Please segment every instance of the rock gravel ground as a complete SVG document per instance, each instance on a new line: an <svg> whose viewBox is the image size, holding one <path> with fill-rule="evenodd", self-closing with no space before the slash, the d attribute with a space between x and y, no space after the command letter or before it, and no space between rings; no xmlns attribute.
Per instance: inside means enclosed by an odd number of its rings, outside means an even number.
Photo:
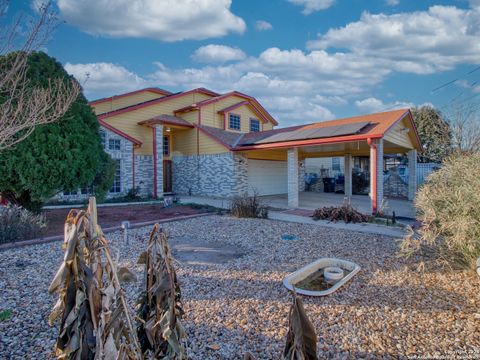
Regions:
<svg viewBox="0 0 480 360"><path fill-rule="evenodd" d="M337 257L352 260L363 268L348 284L332 295L322 298L304 298L305 308L317 331L319 357L341 359L367 358L480 358L480 278L468 272L444 272L436 267L421 274L415 271L419 260L397 258L398 240L389 237L370 235L309 225L254 219L235 219L227 217L210 216L164 224L172 242L189 237L197 244L200 239L211 245L235 246L246 255L221 263L178 262L177 266L186 315L183 323L189 338L189 353L192 359L241 359L244 351L250 351L260 359L278 359L284 346L287 327L287 316L292 297L281 283L285 275L320 257ZM47 317L56 299L47 293L47 288L63 257L59 242L19 248L0 252L0 311L10 309L14 312L9 319L0 322L0 359L39 359L50 358L57 330L47 325ZM142 277L142 268L136 265L138 254L144 249L150 228L132 230L130 247L125 246L119 233L108 234L112 243L120 252L121 262ZM133 304L140 282L126 285L126 291ZM283 234L296 235L300 240L292 241L280 240Z"/></svg>

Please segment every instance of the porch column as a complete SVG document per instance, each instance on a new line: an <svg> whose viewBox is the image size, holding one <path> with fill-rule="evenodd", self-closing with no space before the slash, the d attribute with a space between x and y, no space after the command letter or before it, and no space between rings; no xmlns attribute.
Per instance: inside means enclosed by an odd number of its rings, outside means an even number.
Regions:
<svg viewBox="0 0 480 360"><path fill-rule="evenodd" d="M418 150L414 149L408 152L408 200L414 200L417 189L417 151Z"/></svg>
<svg viewBox="0 0 480 360"><path fill-rule="evenodd" d="M163 196L163 125L155 125L153 128L153 150L154 172L154 197L159 198Z"/></svg>
<svg viewBox="0 0 480 360"><path fill-rule="evenodd" d="M369 141L370 147L370 187L371 209L374 215L379 211L383 201L383 139L376 140Z"/></svg>
<svg viewBox="0 0 480 360"><path fill-rule="evenodd" d="M298 148L289 148L287 154L288 190L288 208L297 208L299 205L299 169L298 152Z"/></svg>
<svg viewBox="0 0 480 360"><path fill-rule="evenodd" d="M351 154L346 154L344 157L344 177L345 175L344 184L344 192L346 197L350 198L352 195L352 177L353 159Z"/></svg>

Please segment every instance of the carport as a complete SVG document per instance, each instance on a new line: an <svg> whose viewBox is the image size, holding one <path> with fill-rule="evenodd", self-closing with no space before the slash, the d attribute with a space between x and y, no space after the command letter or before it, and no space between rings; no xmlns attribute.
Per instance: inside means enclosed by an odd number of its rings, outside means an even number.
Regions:
<svg viewBox="0 0 480 360"><path fill-rule="evenodd" d="M408 154L408 199L413 200L417 189L416 174L417 151L422 147L413 120L411 112L407 109L387 112L291 127L258 133L250 133L244 136L232 151L241 152L248 160L249 191L253 191L256 184L262 188L260 195L287 193L288 208L301 208L299 193L304 191L304 163L306 158L331 157L345 157L345 196L352 197L352 169L354 156L368 156L370 160L370 209L375 215L383 202L383 159L385 154Z"/></svg>

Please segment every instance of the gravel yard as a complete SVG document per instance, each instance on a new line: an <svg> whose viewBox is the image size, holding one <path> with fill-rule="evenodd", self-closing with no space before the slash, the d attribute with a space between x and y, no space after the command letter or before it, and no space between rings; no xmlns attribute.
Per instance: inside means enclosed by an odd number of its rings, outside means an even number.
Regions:
<svg viewBox="0 0 480 360"><path fill-rule="evenodd" d="M320 257L335 257L352 260L363 268L349 283L332 295L322 298L303 298L307 314L315 325L318 337L318 353L321 358L395 358L468 355L472 358L480 358L480 277L465 272L445 273L440 269L431 269L424 273L415 272L416 260L399 259L396 254L398 242L393 238L332 229L318 226L254 219L235 219L224 216L208 216L164 224L173 245L182 241L175 251L181 252L186 239L191 238L194 245L203 242L211 247L220 246L239 251L217 262L188 261L188 256L177 263L185 313L183 323L189 338L189 354L192 359L242 359L244 351L250 351L260 359L278 359L285 343L287 319L291 296L281 283L285 275ZM11 308L13 316L0 322L0 359L50 358L57 330L47 325L47 317L57 298L47 293L47 288L63 257L59 242L0 251L0 312ZM139 253L144 250L150 227L133 230L129 248L123 244L119 233L107 234L113 246L120 251L121 264L131 268L141 279L142 267L135 265ZM134 301L140 282L126 285L127 296ZM281 241L283 233L298 236L296 241Z"/></svg>

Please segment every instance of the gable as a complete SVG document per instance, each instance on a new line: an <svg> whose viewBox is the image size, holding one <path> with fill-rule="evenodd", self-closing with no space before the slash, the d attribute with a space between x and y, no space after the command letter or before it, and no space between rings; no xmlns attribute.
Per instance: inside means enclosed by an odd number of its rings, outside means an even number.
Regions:
<svg viewBox="0 0 480 360"><path fill-rule="evenodd" d="M159 91L155 91L151 89L145 89L133 92L94 101L90 102L90 105L93 107L96 114L100 114L116 110L148 101L164 97L169 93L167 92Z"/></svg>
<svg viewBox="0 0 480 360"><path fill-rule="evenodd" d="M149 155L153 154L152 129L146 126L137 125L139 122L151 119L162 114L173 115L176 109L190 105L195 102L202 101L211 97L206 94L191 92L167 97L163 101L157 102L147 106L142 106L135 109L123 112L121 111L116 114L99 116L104 122L141 141L144 144L139 148L137 153L141 155ZM192 123L196 121L197 116L182 116L182 118Z"/></svg>
<svg viewBox="0 0 480 360"><path fill-rule="evenodd" d="M232 95L218 101L205 105L200 108L201 114L202 124L208 126L224 129L224 122L227 121L225 129L228 130L228 118L230 113L240 115L241 119L241 132L250 132L250 119L252 118L260 120L261 130L270 130L273 128L273 124L263 119L262 114L252 105L242 97L234 95ZM224 113L218 113L223 110L227 110ZM236 104L242 104L241 106L235 107ZM228 110L231 106L232 110Z"/></svg>
<svg viewBox="0 0 480 360"><path fill-rule="evenodd" d="M415 136L415 130L410 122L407 116L399 122L386 132L384 136L384 140L392 143L397 146L409 149L414 149L416 141Z"/></svg>

